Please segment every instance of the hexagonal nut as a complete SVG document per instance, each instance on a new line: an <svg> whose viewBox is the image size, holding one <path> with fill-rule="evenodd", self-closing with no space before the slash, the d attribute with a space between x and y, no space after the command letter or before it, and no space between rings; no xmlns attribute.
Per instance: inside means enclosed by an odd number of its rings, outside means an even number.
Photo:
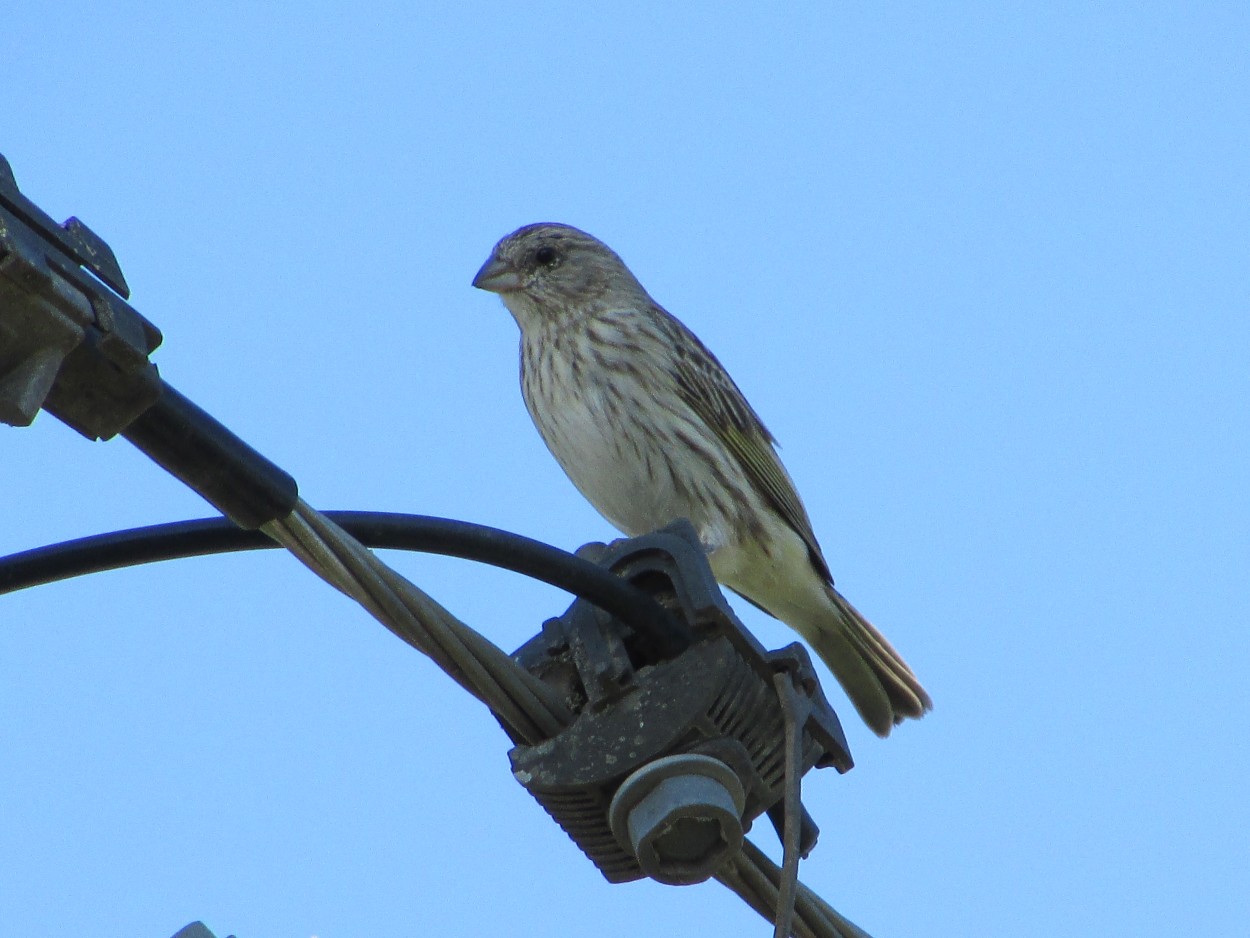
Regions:
<svg viewBox="0 0 1250 938"><path fill-rule="evenodd" d="M609 810L610 824L620 843L636 857L643 872L658 881L676 886L707 881L728 858L740 851L744 834L741 814L745 804L744 788L736 775L725 763L704 755L682 754L658 759L634 772L619 788Z"/></svg>

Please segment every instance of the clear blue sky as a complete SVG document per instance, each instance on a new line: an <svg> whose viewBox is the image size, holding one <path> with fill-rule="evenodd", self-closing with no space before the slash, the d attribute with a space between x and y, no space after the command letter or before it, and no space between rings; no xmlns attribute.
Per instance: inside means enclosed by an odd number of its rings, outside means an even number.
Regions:
<svg viewBox="0 0 1250 938"><path fill-rule="evenodd" d="M875 936L1239 935L1250 918L1247 724L1250 332L1250 13L1244 4L757 4L740 13L715 4L349 4L173 6L169 4L19 4L3 16L0 144L25 192L58 219L76 213L114 245L139 307L167 336L157 358L165 378L295 475L314 506L433 513L497 525L567 547L613 535L547 456L518 396L515 325L497 300L468 286L495 239L527 221L564 220L597 234L722 358L780 441L842 590L893 638L935 697L934 713L879 742L835 693L858 765L848 776L809 775L804 795L824 834L803 878ZM721 887L609 886L509 775L504 734L451 680L289 559L276 552L134 569L0 597L0 935L164 938L194 918L241 938L479 935L685 934L764 935L767 927ZM112 529L207 515L207 506L122 441L90 444L45 414L30 429L2 429L0 554ZM569 602L561 592L467 563L394 554L388 559L469 623L511 649ZM772 647L792 636L748 607L742 617Z"/></svg>

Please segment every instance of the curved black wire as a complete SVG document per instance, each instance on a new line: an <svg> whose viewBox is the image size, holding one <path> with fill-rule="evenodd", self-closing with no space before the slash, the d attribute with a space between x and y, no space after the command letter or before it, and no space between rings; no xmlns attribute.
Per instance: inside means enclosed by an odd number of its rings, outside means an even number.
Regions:
<svg viewBox="0 0 1250 938"><path fill-rule="evenodd" d="M543 581L583 598L646 633L677 628L667 611L646 593L594 563L550 545L503 530L451 519L386 512L334 511L324 513L366 546L407 550L460 557L503 568ZM87 574L141 564L218 553L280 547L262 532L242 530L224 518L209 518L137 528L63 542L0 558L0 594Z"/></svg>

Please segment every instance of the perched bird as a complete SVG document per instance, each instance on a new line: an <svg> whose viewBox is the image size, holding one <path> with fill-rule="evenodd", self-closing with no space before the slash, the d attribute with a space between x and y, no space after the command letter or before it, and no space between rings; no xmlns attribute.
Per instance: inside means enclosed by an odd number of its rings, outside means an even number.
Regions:
<svg viewBox="0 0 1250 938"><path fill-rule="evenodd" d="M775 450L774 439L721 364L690 330L656 303L614 251L590 235L564 224L527 225L501 240L473 280L473 286L499 294L521 330L521 387L531 417L553 455L578 489L605 518L628 536L638 536L685 516L698 530L716 579L799 632L827 664L868 726L882 737L906 717L920 717L932 707L929 696L892 646L836 589L806 511Z"/></svg>

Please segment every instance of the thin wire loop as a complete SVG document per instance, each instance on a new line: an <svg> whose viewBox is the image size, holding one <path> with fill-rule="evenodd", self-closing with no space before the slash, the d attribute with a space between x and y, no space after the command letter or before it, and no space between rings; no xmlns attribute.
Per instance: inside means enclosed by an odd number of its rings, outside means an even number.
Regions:
<svg viewBox="0 0 1250 938"><path fill-rule="evenodd" d="M783 863L775 923L774 938L789 938L794 920L799 861L801 822L800 812L801 796L802 752L798 738L800 734L798 704L792 678L788 672L778 671L773 677L783 716L785 740L784 811L783 836Z"/></svg>

